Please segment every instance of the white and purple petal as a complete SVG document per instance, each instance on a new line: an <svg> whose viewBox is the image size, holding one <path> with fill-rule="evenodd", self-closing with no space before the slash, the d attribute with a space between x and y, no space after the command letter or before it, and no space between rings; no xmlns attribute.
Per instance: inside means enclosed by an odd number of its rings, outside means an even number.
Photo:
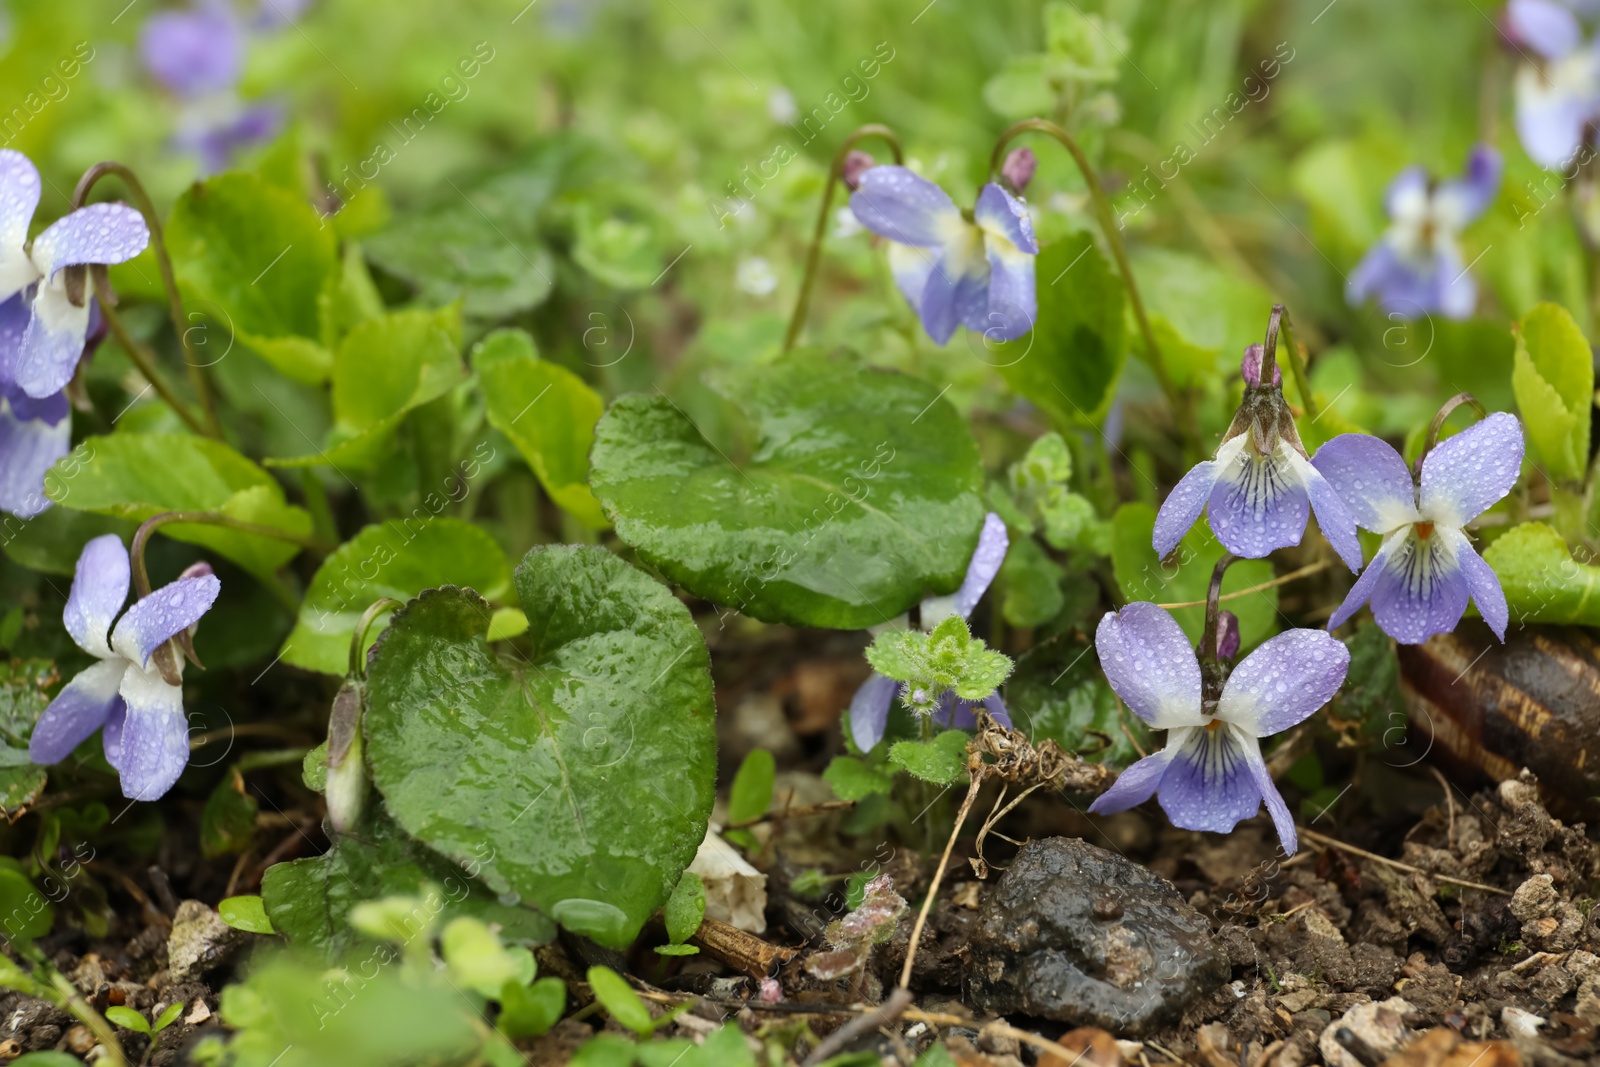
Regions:
<svg viewBox="0 0 1600 1067"><path fill-rule="evenodd" d="M52 506L44 491L45 475L55 463L71 449L71 425L64 393L42 402L18 394L16 401L0 396L0 509L22 518L30 518Z"/></svg>
<svg viewBox="0 0 1600 1067"><path fill-rule="evenodd" d="M1115 814L1130 809L1147 800L1156 793L1171 762L1175 750L1170 747L1139 760L1122 771L1112 786L1095 799L1087 810L1094 814Z"/></svg>
<svg viewBox="0 0 1600 1067"><path fill-rule="evenodd" d="M1394 542L1372 588L1370 602L1376 622L1388 634L1402 644L1421 644L1434 634L1450 632L1458 624L1469 602L1469 587L1451 539L1433 534L1424 538L1408 530L1390 536Z"/></svg>
<svg viewBox="0 0 1600 1067"><path fill-rule="evenodd" d="M0 299L9 299L37 280L38 272L24 248L30 223L40 199L41 181L38 170L26 156L14 149L0 149Z"/></svg>
<svg viewBox="0 0 1600 1067"><path fill-rule="evenodd" d="M1401 171L1386 188L1384 204L1386 213L1390 219L1403 219L1420 215L1426 211L1429 192L1429 176L1425 167L1414 165Z"/></svg>
<svg viewBox="0 0 1600 1067"><path fill-rule="evenodd" d="M1305 720L1330 701L1345 681L1351 659L1347 647L1324 630L1289 629L1264 642L1234 668L1225 683L1215 716L1257 737L1272 736Z"/></svg>
<svg viewBox="0 0 1600 1067"><path fill-rule="evenodd" d="M989 267L981 231L967 225L941 247L941 254L930 276L924 295L921 316L930 337L943 345L952 334L957 323L981 333L994 324L989 321Z"/></svg>
<svg viewBox="0 0 1600 1067"><path fill-rule="evenodd" d="M1171 729L1202 724L1205 720L1201 710L1201 671L1193 648L1179 625L1165 609L1149 602L1137 602L1105 615L1097 627L1095 642L1100 665L1115 693L1146 723L1155 729Z"/></svg>
<svg viewBox="0 0 1600 1067"><path fill-rule="evenodd" d="M112 648L141 668L147 668L152 653L168 640L196 623L213 604L220 591L220 581L214 574L176 580L140 599L118 621L111 639Z"/></svg>
<svg viewBox="0 0 1600 1067"><path fill-rule="evenodd" d="M1245 753L1246 767L1252 777L1273 822L1286 856L1291 856L1298 850L1297 833L1293 817L1281 794L1272 780L1258 746L1253 750L1247 749Z"/></svg>
<svg viewBox="0 0 1600 1067"><path fill-rule="evenodd" d="M1217 482L1219 471L1224 463L1231 462L1237 448L1243 448L1242 436L1224 444L1218 460L1202 461L1190 469L1164 500L1157 514L1153 529L1152 543L1157 556L1163 559L1174 550L1203 512Z"/></svg>
<svg viewBox="0 0 1600 1067"><path fill-rule="evenodd" d="M1374 436L1352 433L1338 436L1324 443L1310 463L1331 485L1361 528L1385 534L1417 520L1415 501L1416 490L1409 471L1401 455L1386 442Z"/></svg>
<svg viewBox="0 0 1600 1067"><path fill-rule="evenodd" d="M1462 261L1461 255L1453 240L1440 237L1434 251L1434 266L1429 275L1432 287L1431 308L1447 318L1457 320L1470 318L1477 307L1477 283Z"/></svg>
<svg viewBox="0 0 1600 1067"><path fill-rule="evenodd" d="M1321 533L1352 572L1360 572L1363 560L1355 516L1328 480L1301 454L1291 449L1287 454L1288 461L1297 471L1307 490L1311 507L1316 516Z"/></svg>
<svg viewBox="0 0 1600 1067"><path fill-rule="evenodd" d="M849 716L852 739L859 750L864 753L871 751L883 737L892 703L901 684L874 671L853 695L849 710Z"/></svg>
<svg viewBox="0 0 1600 1067"><path fill-rule="evenodd" d="M1027 334L1035 325L1038 315L1034 255L1019 250L1008 243L990 236L986 238L987 256L990 268L986 325L982 331L986 339L998 342L1015 340Z"/></svg>
<svg viewBox="0 0 1600 1067"><path fill-rule="evenodd" d="M96 662L78 673L60 692L42 714L30 738L29 757L35 764L48 765L62 761L80 744L104 725L115 706L121 703L119 688L127 664L119 659Z"/></svg>
<svg viewBox="0 0 1600 1067"><path fill-rule="evenodd" d="M897 287L920 318L924 294L927 290L928 280L938 262L939 254L937 249L891 242L888 248L888 263Z"/></svg>
<svg viewBox="0 0 1600 1067"><path fill-rule="evenodd" d="M108 658L114 655L107 639L112 622L125 604L130 584L130 564L128 552L117 534L105 534L87 541L76 564L74 578L63 614L63 624L76 644L85 651L100 658Z"/></svg>
<svg viewBox="0 0 1600 1067"><path fill-rule="evenodd" d="M1446 526L1460 528L1508 494L1519 476L1525 446L1522 428L1516 416L1498 411L1436 445L1422 461L1418 507L1424 518Z"/></svg>
<svg viewBox="0 0 1600 1067"><path fill-rule="evenodd" d="M1328 626L1329 631L1336 629L1357 612L1371 597L1388 563L1392 546L1408 535L1404 530L1390 535L1359 577L1331 617Z"/></svg>
<svg viewBox="0 0 1600 1067"><path fill-rule="evenodd" d="M57 220L35 238L31 250L34 263L47 279L65 266L88 264L113 265L130 260L142 252L149 242L149 229L141 213L126 204L106 202L86 205Z"/></svg>
<svg viewBox="0 0 1600 1067"><path fill-rule="evenodd" d="M971 558L961 587L952 595L944 597L929 597L922 602L920 613L921 626L929 631L952 614L960 615L964 619L969 618L1002 566L1009 546L1009 538L1004 521L995 512L988 512L985 516L978 543Z"/></svg>
<svg viewBox="0 0 1600 1067"><path fill-rule="evenodd" d="M59 393L69 383L84 352L90 321L89 300L79 307L69 300L62 277L53 280L40 282L32 300L32 314L24 334L13 370L16 386L31 397L42 398Z"/></svg>
<svg viewBox="0 0 1600 1067"><path fill-rule="evenodd" d="M1506 24L1518 45L1527 47L1545 59L1560 59L1577 49L1583 42L1582 27L1575 13L1566 5L1553 0L1509 0L1505 10Z"/></svg>
<svg viewBox="0 0 1600 1067"><path fill-rule="evenodd" d="M1039 249L1033 230L1032 221L1025 204L995 183L988 183L981 190L974 209L974 220L986 233L1002 240L1019 251L1030 256L1037 255Z"/></svg>
<svg viewBox="0 0 1600 1067"><path fill-rule="evenodd" d="M959 210L949 196L937 185L902 166L886 165L870 168L861 175L860 186L851 196L850 207L862 225L871 231L898 243L929 247L943 244L955 229L964 224Z"/></svg>
<svg viewBox="0 0 1600 1067"><path fill-rule="evenodd" d="M1186 829L1226 833L1258 811L1263 796L1249 768L1249 750L1259 751L1259 741L1224 723L1214 729L1202 727L1173 732L1166 745L1174 753L1158 790L1158 801L1174 825Z"/></svg>
<svg viewBox="0 0 1600 1067"><path fill-rule="evenodd" d="M1562 168L1581 147L1587 126L1600 114L1600 57L1592 47L1584 47L1542 65L1527 63L1520 65L1514 79L1515 99L1515 125L1524 150L1539 165L1553 170Z"/></svg>
<svg viewBox="0 0 1600 1067"><path fill-rule="evenodd" d="M1509 618L1508 603L1497 574L1475 550L1463 532L1442 527L1436 529L1435 535L1445 537L1454 542L1454 550L1471 597L1484 621L1500 640L1504 641Z"/></svg>
<svg viewBox="0 0 1600 1067"><path fill-rule="evenodd" d="M182 705L182 689L165 682L159 673L128 667L123 676L120 691L126 706L125 715L118 741L117 764L124 796L131 800L152 801L158 799L171 789L187 764L189 756L188 728Z"/></svg>
<svg viewBox="0 0 1600 1067"><path fill-rule="evenodd" d="M1242 558L1263 558L1276 549L1296 545L1302 540L1309 515L1309 496L1300 471L1288 458L1292 448L1282 441L1274 452L1264 456L1251 447L1240 448L1232 462L1221 468L1208 501L1209 523L1219 542L1233 554Z"/></svg>
<svg viewBox="0 0 1600 1067"><path fill-rule="evenodd" d="M1493 202L1498 193L1503 173L1503 156L1490 145L1479 143L1469 153L1465 170L1461 177L1443 182L1435 193L1435 209L1450 228L1458 230L1480 216Z"/></svg>

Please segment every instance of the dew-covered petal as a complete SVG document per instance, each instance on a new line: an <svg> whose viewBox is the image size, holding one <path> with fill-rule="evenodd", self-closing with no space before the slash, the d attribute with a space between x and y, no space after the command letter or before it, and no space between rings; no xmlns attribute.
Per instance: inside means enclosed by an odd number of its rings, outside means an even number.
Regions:
<svg viewBox="0 0 1600 1067"><path fill-rule="evenodd" d="M1372 589L1370 601L1375 619L1381 628L1400 643L1421 644L1433 635L1453 631L1464 613L1469 601L1469 589L1453 544L1435 531L1424 539L1407 530L1392 536L1394 543Z"/></svg>
<svg viewBox="0 0 1600 1067"><path fill-rule="evenodd" d="M1293 817L1281 794L1272 780L1260 751L1258 747L1245 750L1246 767L1251 775L1273 822L1286 856L1291 856L1298 850L1297 833Z"/></svg>
<svg viewBox="0 0 1600 1067"><path fill-rule="evenodd" d="M45 710L35 727L30 739L29 758L36 764L50 765L65 759L76 747L104 725L113 709L121 700L118 690L127 664L120 660L105 660L91 665L80 672L66 685Z"/></svg>
<svg viewBox="0 0 1600 1067"><path fill-rule="evenodd" d="M1384 544L1366 567L1331 617L1328 626L1329 631L1336 629L1357 612L1370 599L1387 564L1390 546L1404 536L1404 533L1395 533Z"/></svg>
<svg viewBox="0 0 1600 1067"><path fill-rule="evenodd" d="M858 749L864 753L871 751L882 738L886 728L887 720L899 683L874 671L855 693L850 704L849 715L852 738Z"/></svg>
<svg viewBox="0 0 1600 1067"><path fill-rule="evenodd" d="M1263 558L1278 548L1296 545L1302 540L1309 515L1309 497L1301 471L1288 459L1291 447L1282 442L1271 455L1262 455L1249 447L1239 449L1231 463L1221 467L1208 501L1210 525L1219 542L1230 552L1242 558Z"/></svg>
<svg viewBox="0 0 1600 1067"><path fill-rule="evenodd" d="M0 509L23 518L33 517L52 505L44 493L44 479L51 466L71 449L71 422L66 416L65 397L58 394L60 413L53 423L47 418L28 418L20 416L36 413L28 409L41 406L23 399L16 403L0 398Z"/></svg>
<svg viewBox="0 0 1600 1067"><path fill-rule="evenodd" d="M942 244L956 227L963 225L959 209L940 187L903 166L885 165L868 169L861 175L860 186L851 196L850 207L863 226L879 235L903 244L930 246Z"/></svg>
<svg viewBox="0 0 1600 1067"><path fill-rule="evenodd" d="M1260 645L1233 669L1226 682L1218 704L1216 716L1258 737L1272 736L1301 722L1326 705L1344 684L1351 658L1345 645L1323 630L1293 629L1282 632Z"/></svg>
<svg viewBox="0 0 1600 1067"><path fill-rule="evenodd" d="M47 278L66 266L82 264L114 265L127 261L142 252L149 242L149 230L141 213L124 203L95 203L80 208L53 223L35 238L32 248L32 257L40 272Z"/></svg>
<svg viewBox="0 0 1600 1067"><path fill-rule="evenodd" d="M1582 28L1577 17L1569 7L1554 0L1509 0L1505 10L1507 24L1518 43L1527 47L1546 59L1559 59L1577 49L1583 40Z"/></svg>
<svg viewBox="0 0 1600 1067"><path fill-rule="evenodd" d="M152 592L135 603L118 622L112 637L113 649L142 668L147 668L151 654L166 641L196 623L213 604L220 591L220 581L214 574L180 579Z"/></svg>
<svg viewBox="0 0 1600 1067"><path fill-rule="evenodd" d="M1218 461L1208 460L1196 464L1180 481L1163 501L1154 523L1152 541L1154 550L1160 558L1165 558L1177 545L1197 520L1204 509L1217 481Z"/></svg>
<svg viewBox="0 0 1600 1067"><path fill-rule="evenodd" d="M1478 144L1470 151L1463 175L1459 178L1443 182L1434 194L1435 210L1448 227L1458 230L1480 216L1493 202L1499 190L1503 172L1503 158L1497 150L1486 144Z"/></svg>
<svg viewBox="0 0 1600 1067"><path fill-rule="evenodd" d="M1600 111L1600 57L1593 48L1584 47L1540 66L1526 63L1519 66L1514 80L1515 102L1515 125L1524 150L1539 165L1552 170L1562 168L1582 145L1586 127Z"/></svg>
<svg viewBox="0 0 1600 1067"><path fill-rule="evenodd" d="M929 277L938 263L939 249L895 243L888 245L888 263L897 287L915 312L920 315Z"/></svg>
<svg viewBox="0 0 1600 1067"><path fill-rule="evenodd" d="M1287 455L1288 461L1299 473L1299 477L1306 487L1311 507L1323 535L1352 572L1359 572L1363 560L1355 516L1329 481L1298 452L1290 450Z"/></svg>
<svg viewBox="0 0 1600 1067"><path fill-rule="evenodd" d="M1263 796L1249 768L1248 751L1259 750L1259 741L1226 724L1213 729L1198 727L1169 737L1168 750L1175 750L1170 765L1161 780L1158 801L1174 825L1186 829L1228 833L1239 822L1256 814Z"/></svg>
<svg viewBox="0 0 1600 1067"><path fill-rule="evenodd" d="M1095 799L1087 810L1094 814L1115 814L1129 809L1149 799L1158 790L1174 753L1169 743L1168 748L1139 760L1122 771L1112 786Z"/></svg>
<svg viewBox="0 0 1600 1067"><path fill-rule="evenodd" d="M986 239L987 255L990 269L986 323L982 332L987 340L998 342L1015 340L1027 334L1036 323L1038 315L1035 270L1035 257L991 236Z"/></svg>
<svg viewBox="0 0 1600 1067"><path fill-rule="evenodd" d="M244 28L225 3L209 2L188 10L172 10L157 12L146 19L140 34L139 53L145 66L155 78L173 92L190 97L228 90L238 82L243 70L245 43Z"/></svg>
<svg viewBox="0 0 1600 1067"><path fill-rule="evenodd" d="M974 209L974 220L986 233L1002 240L1024 254L1036 255L1039 249L1033 230L1032 221L1025 204L995 183L988 183L981 190Z"/></svg>
<svg viewBox="0 0 1600 1067"><path fill-rule="evenodd" d="M181 688L168 683L156 672L130 667L125 670L120 691L127 708L120 736L117 762L124 796L131 800L152 801L158 799L171 789L186 766L189 756L189 735L183 709Z"/></svg>
<svg viewBox="0 0 1600 1067"><path fill-rule="evenodd" d="M1422 518L1447 526L1460 528L1507 495L1518 478L1524 453L1524 436L1519 420L1509 413L1497 412L1436 445L1424 459L1421 470L1419 500Z"/></svg>
<svg viewBox="0 0 1600 1067"><path fill-rule="evenodd" d="M1201 673L1194 651L1182 629L1166 610L1149 602L1137 602L1105 615L1097 627L1095 643L1100 664L1113 690L1145 723L1158 730L1201 724Z"/></svg>
<svg viewBox="0 0 1600 1067"><path fill-rule="evenodd" d="M41 191L41 177L33 164L23 153L10 149L0 149L0 299L9 299L37 280L38 273L24 249L30 223L39 202Z"/></svg>
<svg viewBox="0 0 1600 1067"><path fill-rule="evenodd" d="M1463 532L1442 528L1436 531L1436 536L1443 536L1453 541L1457 560L1472 599L1483 619L1500 640L1504 641L1509 618L1508 604L1498 575L1475 550Z"/></svg>
<svg viewBox="0 0 1600 1067"><path fill-rule="evenodd" d="M101 733L103 752L110 766L120 772L120 754L122 730L126 720L126 703L119 695L103 726Z"/></svg>
<svg viewBox="0 0 1600 1067"><path fill-rule="evenodd" d="M980 233L974 228L969 227L942 246L940 257L929 275L920 309L920 317L929 336L938 344L946 344L959 324L981 332L987 325L989 270Z"/></svg>
<svg viewBox="0 0 1600 1067"><path fill-rule="evenodd" d="M1409 470L1400 454L1386 442L1371 435L1352 433L1335 437L1324 444L1311 460L1311 464L1331 485L1360 527L1379 533L1387 533L1416 520L1415 490Z"/></svg>
<svg viewBox="0 0 1600 1067"><path fill-rule="evenodd" d="M41 282L32 301L32 315L26 328L13 370L16 385L29 396L43 398L59 393L71 380L84 351L90 317L89 300L82 306L74 305L68 297L62 279L58 277L53 281Z"/></svg>
<svg viewBox="0 0 1600 1067"><path fill-rule="evenodd" d="M962 585L954 595L953 610L964 618L969 617L1001 568L1009 546L1009 539L1004 521L995 512L988 512L985 517L978 544L971 558ZM930 620L924 611L923 626L930 629L941 619Z"/></svg>
<svg viewBox="0 0 1600 1067"><path fill-rule="evenodd" d="M112 622L126 601L130 584L130 564L128 552L117 534L104 534L90 540L84 547L76 564L74 578L63 614L63 623L76 644L90 654L104 659L113 655L107 636Z"/></svg>

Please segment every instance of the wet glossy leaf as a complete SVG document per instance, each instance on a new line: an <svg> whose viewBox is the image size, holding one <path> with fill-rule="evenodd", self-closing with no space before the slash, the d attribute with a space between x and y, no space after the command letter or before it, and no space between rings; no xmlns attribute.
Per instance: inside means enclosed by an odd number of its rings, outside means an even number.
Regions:
<svg viewBox="0 0 1600 1067"><path fill-rule="evenodd" d="M283 645L285 663L342 676L348 668L351 640L362 613L376 600L386 596L404 602L424 590L447 584L471 588L490 600L501 600L511 592L511 569L497 541L483 529L457 519L442 517L423 520L411 519L367 527L329 556L318 569L301 604L295 626ZM388 615L382 615L368 629L368 648L388 623Z"/></svg>
<svg viewBox="0 0 1600 1067"><path fill-rule="evenodd" d="M667 895L699 847L710 811L715 777L711 687L704 641L686 609L666 588L609 552L589 547L551 547L533 549L515 571L533 658L499 658L485 641L491 610L477 595L451 588L427 591L391 620L369 673L368 754L373 777L390 813L413 837L461 863L482 859L478 877L496 892L518 895L569 928L615 948L628 944Z"/></svg>
<svg viewBox="0 0 1600 1067"><path fill-rule="evenodd" d="M269 935L277 933L266 913L262 898L258 895L243 895L224 898L218 905L218 913L223 922L229 926L246 932Z"/></svg>
<svg viewBox="0 0 1600 1067"><path fill-rule="evenodd" d="M176 202L165 236L181 286L199 298L195 308L218 322L289 377L308 383L324 380L332 368L331 355L321 344L319 302L325 282L336 272L335 239L304 198L248 173L229 173L196 183Z"/></svg>
<svg viewBox="0 0 1600 1067"><path fill-rule="evenodd" d="M704 884L699 875L686 871L669 897L663 910L663 916L669 939L675 944L682 944L698 930L704 917L706 908L706 896Z"/></svg>
<svg viewBox="0 0 1600 1067"><path fill-rule="evenodd" d="M1553 528L1539 521L1518 525L1500 536L1481 553L1499 577L1514 622L1571 623L1600 626L1600 567L1579 562L1573 558L1564 538Z"/></svg>
<svg viewBox="0 0 1600 1067"><path fill-rule="evenodd" d="M115 434L88 439L82 447L59 462L47 478L47 494L59 504L79 510L140 521L162 512L183 510L218 511L235 518L304 536L311 531L311 516L302 508L286 503L281 485L263 469L221 441L185 434ZM270 574L300 550L293 543L225 527L172 523L162 526L161 535L205 547L258 574Z"/></svg>
<svg viewBox="0 0 1600 1067"><path fill-rule="evenodd" d="M588 527L599 528L609 525L587 484L590 449L594 440L594 427L605 405L597 392L567 369L539 358L530 335L520 329L493 332L473 350L472 363L483 389L489 424L510 438L552 499Z"/></svg>
<svg viewBox="0 0 1600 1067"><path fill-rule="evenodd" d="M1512 382L1523 422L1535 453L1553 479L1581 480L1588 466L1590 429L1594 405L1595 381L1593 351L1569 313L1557 304L1539 303L1513 328L1516 338Z"/></svg>
<svg viewBox="0 0 1600 1067"><path fill-rule="evenodd" d="M621 538L672 580L700 596L768 621L841 628L869 627L904 611L929 592L949 593L959 585L982 523L981 474L975 444L963 421L931 385L896 373L865 369L854 356L806 350L772 364L718 376L710 384L745 415L751 437L751 456L737 466L666 396L631 395L617 400L597 425L591 484Z"/></svg>
<svg viewBox="0 0 1600 1067"><path fill-rule="evenodd" d="M896 742L890 749L889 760L919 779L941 785L951 785L966 776L968 734L960 730L949 730L941 733L928 742L908 741Z"/></svg>

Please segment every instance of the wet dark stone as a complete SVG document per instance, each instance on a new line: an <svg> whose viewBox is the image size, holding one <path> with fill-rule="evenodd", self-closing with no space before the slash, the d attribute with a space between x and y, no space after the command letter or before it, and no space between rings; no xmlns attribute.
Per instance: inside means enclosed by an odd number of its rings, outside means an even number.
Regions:
<svg viewBox="0 0 1600 1067"><path fill-rule="evenodd" d="M1137 1037L1178 1019L1186 1007L1227 980L1230 969L1207 920L1180 897L1172 885L1140 865L1077 839L1051 838L1027 844L984 899L973 934L967 978L968 991L981 1009L996 1014L1025 1014Z"/></svg>

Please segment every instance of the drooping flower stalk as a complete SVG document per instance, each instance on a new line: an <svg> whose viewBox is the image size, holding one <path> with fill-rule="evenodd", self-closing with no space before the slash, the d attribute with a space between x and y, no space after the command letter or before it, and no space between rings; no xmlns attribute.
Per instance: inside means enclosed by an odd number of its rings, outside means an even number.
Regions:
<svg viewBox="0 0 1600 1067"><path fill-rule="evenodd" d="M800 287L784 339L782 350L786 353L794 347L807 316L811 294L818 269L836 184L843 178L846 161L855 145L866 138L877 137L887 141L896 164L903 164L904 154L898 137L890 127L882 124L867 124L851 132L840 144L830 164L816 226L808 250Z"/></svg>

